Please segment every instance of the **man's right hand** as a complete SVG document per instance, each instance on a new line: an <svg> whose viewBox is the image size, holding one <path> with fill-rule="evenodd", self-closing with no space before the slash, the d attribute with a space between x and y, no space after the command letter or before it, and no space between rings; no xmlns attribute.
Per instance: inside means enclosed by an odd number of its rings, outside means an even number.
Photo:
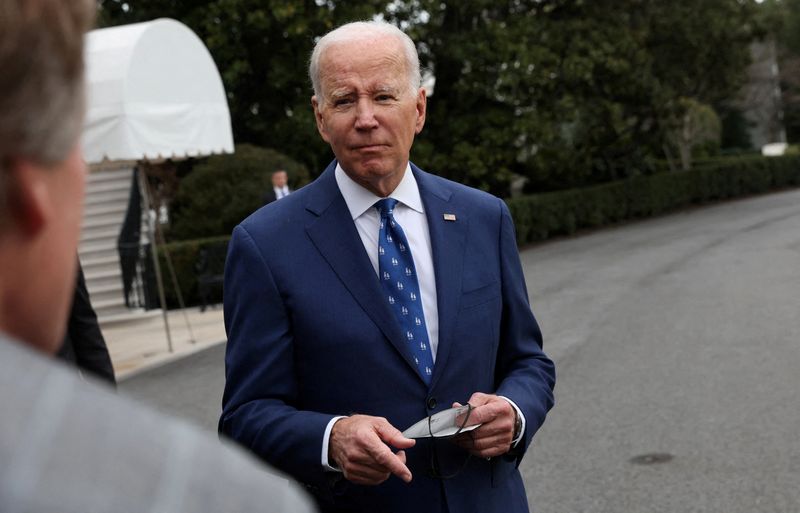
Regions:
<svg viewBox="0 0 800 513"><path fill-rule="evenodd" d="M406 438L384 418L361 415L356 415L336 421L332 428L329 443L329 456L343 472L345 478L354 483L364 485L376 485L382 483L392 474L409 483L413 477L406 465L406 457L403 450L394 454L387 444L399 449L407 449L415 445L415 440Z"/></svg>

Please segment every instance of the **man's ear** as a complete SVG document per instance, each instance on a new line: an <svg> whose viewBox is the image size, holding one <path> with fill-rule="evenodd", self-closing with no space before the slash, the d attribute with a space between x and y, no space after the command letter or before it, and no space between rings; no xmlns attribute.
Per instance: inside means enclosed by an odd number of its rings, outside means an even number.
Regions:
<svg viewBox="0 0 800 513"><path fill-rule="evenodd" d="M315 94L311 99L311 102L315 117L316 124L318 129L318 131L324 141L329 143L329 139L327 135L325 124L324 120L321 113L320 106L319 102Z"/></svg>
<svg viewBox="0 0 800 513"><path fill-rule="evenodd" d="M26 158L14 157L9 160L7 172L8 184L7 191L8 195L9 215L14 226L22 236L36 236L43 230L51 214L49 191L43 176L48 170Z"/></svg>
<svg viewBox="0 0 800 513"><path fill-rule="evenodd" d="M417 93L416 103L416 107L417 115L415 126L415 133L418 134L420 133L424 125L426 117L427 100L427 96L425 88L420 88Z"/></svg>

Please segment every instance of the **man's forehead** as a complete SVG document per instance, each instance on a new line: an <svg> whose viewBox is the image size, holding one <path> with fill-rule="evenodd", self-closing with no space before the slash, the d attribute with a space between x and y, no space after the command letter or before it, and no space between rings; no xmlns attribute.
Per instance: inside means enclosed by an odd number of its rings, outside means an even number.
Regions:
<svg viewBox="0 0 800 513"><path fill-rule="evenodd" d="M370 67L391 66L406 66L406 58L403 46L398 40L391 38L382 38L375 40L359 40L335 42L330 44L320 55L320 66L322 73L334 69L342 70L355 69L366 69Z"/></svg>
<svg viewBox="0 0 800 513"><path fill-rule="evenodd" d="M368 51L351 57L340 52L332 53L326 61L321 65L321 82L326 95L334 95L347 94L356 89L372 92L389 91L395 91L402 89L407 77L407 72L405 59L403 53Z"/></svg>

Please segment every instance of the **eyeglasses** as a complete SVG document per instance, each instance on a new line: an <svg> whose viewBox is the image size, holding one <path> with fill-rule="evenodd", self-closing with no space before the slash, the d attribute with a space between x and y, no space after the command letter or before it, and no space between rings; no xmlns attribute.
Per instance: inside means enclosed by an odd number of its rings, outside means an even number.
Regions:
<svg viewBox="0 0 800 513"><path fill-rule="evenodd" d="M428 433L431 438L451 438L456 436L463 432L470 431L478 427L478 424L468 426L469 420L473 409L472 404L468 403L463 406L440 412L427 418L428 429Z"/></svg>
<svg viewBox="0 0 800 513"><path fill-rule="evenodd" d="M401 433L408 438L420 439L431 438L431 459L429 473L431 477L442 479L449 479L458 475L467 465L471 457L469 452L455 472L444 472L441 468L438 455L437 444L443 439L450 439L478 428L482 424L478 423L470 424L471 413L474 408L471 404L467 403L463 406L444 410L421 420Z"/></svg>
<svg viewBox="0 0 800 513"><path fill-rule="evenodd" d="M450 479L455 477L461 473L469 462L472 454L468 452L466 457L454 472L447 473L443 472L440 466L437 449L438 439L449 439L477 428L480 424L469 425L469 421L473 408L471 404L467 403L466 405L459 408L454 409L454 418L450 416L441 416L442 413L428 417L428 432L431 439L431 456L429 474L432 477L438 479ZM454 422L450 423L443 421L452 418Z"/></svg>
<svg viewBox="0 0 800 513"><path fill-rule="evenodd" d="M480 424L469 424L470 415L473 408L470 404L441 411L435 414L425 418L405 430L402 434L408 438L450 438L462 433L477 428Z"/></svg>

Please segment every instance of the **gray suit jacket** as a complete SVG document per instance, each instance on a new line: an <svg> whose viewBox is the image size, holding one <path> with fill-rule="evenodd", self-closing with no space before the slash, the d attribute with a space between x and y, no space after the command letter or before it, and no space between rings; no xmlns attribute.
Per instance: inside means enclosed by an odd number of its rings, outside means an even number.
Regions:
<svg viewBox="0 0 800 513"><path fill-rule="evenodd" d="M107 388L82 380L72 371L0 335L0 510L4 513L41 512L76 513L105 512L123 513L128 512L310 512L315 510L299 488L282 477L268 472L251 457L193 426L157 413L130 400L116 396Z"/></svg>

